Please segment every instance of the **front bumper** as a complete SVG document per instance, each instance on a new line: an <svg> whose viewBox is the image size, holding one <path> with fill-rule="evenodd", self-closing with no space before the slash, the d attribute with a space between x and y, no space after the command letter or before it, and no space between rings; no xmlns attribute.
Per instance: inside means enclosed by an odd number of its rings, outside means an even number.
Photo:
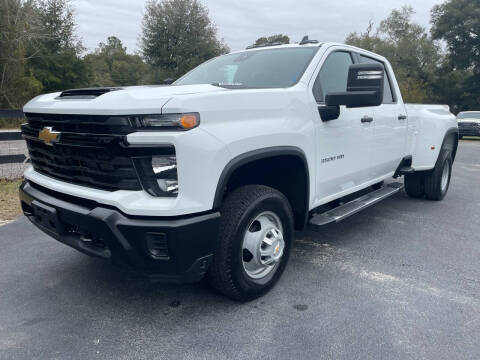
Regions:
<svg viewBox="0 0 480 360"><path fill-rule="evenodd" d="M154 280L169 282L194 282L200 280L206 273L214 252L220 213L216 212L199 215L170 218L127 216L115 208L102 205L95 202L58 193L25 180L20 189L20 198L23 211L30 221L40 229L57 240L86 254L110 260L114 264L135 269ZM151 254L152 244L160 244L162 256L156 257Z"/></svg>

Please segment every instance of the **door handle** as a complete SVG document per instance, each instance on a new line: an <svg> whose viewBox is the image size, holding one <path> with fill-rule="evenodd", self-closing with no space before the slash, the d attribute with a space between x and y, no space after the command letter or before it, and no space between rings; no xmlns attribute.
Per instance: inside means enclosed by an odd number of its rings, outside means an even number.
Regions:
<svg viewBox="0 0 480 360"><path fill-rule="evenodd" d="M363 123L369 123L373 121L373 117L370 117L366 115L361 119L362 124Z"/></svg>
<svg viewBox="0 0 480 360"><path fill-rule="evenodd" d="M407 119L407 116L403 114L399 114L401 115L398 115L398 120L402 121Z"/></svg>

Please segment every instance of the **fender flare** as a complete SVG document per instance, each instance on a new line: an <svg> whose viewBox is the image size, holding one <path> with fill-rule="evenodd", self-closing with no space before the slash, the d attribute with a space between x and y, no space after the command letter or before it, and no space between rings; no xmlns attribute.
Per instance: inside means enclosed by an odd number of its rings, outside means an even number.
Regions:
<svg viewBox="0 0 480 360"><path fill-rule="evenodd" d="M451 128L450 128L446 131L442 141L441 149L443 149L448 137L455 133L456 137L456 141L452 150L452 161L456 160L455 159L458 146L459 136L459 132L458 128L454 127L453 127Z"/></svg>
<svg viewBox="0 0 480 360"><path fill-rule="evenodd" d="M213 204L213 209L219 209L220 207L225 193L226 187L233 173L242 166L255 161L268 158L282 156L292 156L300 158L304 165L305 170L306 202L305 206L306 210L306 214L308 214L310 197L310 182L308 162L305 153L301 148L293 146L277 146L275 147L261 148L238 155L227 163L222 172L218 181Z"/></svg>

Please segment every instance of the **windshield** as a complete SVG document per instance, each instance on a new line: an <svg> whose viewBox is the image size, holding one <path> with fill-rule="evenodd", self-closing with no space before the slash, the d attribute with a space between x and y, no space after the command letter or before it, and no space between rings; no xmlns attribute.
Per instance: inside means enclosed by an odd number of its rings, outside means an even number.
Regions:
<svg viewBox="0 0 480 360"><path fill-rule="evenodd" d="M480 112L461 112L463 113L459 113L457 117L459 119L465 119L469 118L474 119L480 119Z"/></svg>
<svg viewBox="0 0 480 360"><path fill-rule="evenodd" d="M231 54L218 57L199 66L175 82L174 85L210 84L230 88L282 88L289 87L297 83L300 79L314 55L319 47L296 47L294 48L287 48L265 49Z"/></svg>

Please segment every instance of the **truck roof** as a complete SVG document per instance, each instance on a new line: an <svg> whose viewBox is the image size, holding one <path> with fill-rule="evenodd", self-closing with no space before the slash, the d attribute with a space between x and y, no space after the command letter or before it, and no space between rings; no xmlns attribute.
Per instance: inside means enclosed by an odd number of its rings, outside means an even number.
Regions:
<svg viewBox="0 0 480 360"><path fill-rule="evenodd" d="M349 49L353 51L359 52L370 55L379 59L386 61L387 59L381 55L372 52L361 48L346 44L342 43L334 42L320 42L316 43L308 42L309 43L301 44L302 43L272 45L266 44L265 46L251 47L247 47L246 49L236 50L229 53L232 54L250 51L260 51L272 49L285 48L293 48L316 47L320 47L341 46Z"/></svg>

